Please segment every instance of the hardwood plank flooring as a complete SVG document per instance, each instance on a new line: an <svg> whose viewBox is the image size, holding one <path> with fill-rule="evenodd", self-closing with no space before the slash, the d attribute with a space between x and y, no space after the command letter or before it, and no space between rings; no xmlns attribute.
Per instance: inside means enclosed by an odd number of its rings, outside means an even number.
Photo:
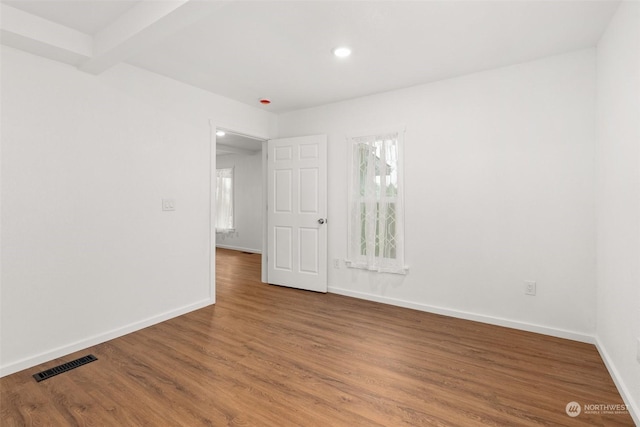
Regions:
<svg viewBox="0 0 640 427"><path fill-rule="evenodd" d="M571 400L584 404L619 404L623 403L595 347L587 344L395 307L331 294L326 295L260 284L260 256L219 249L217 260L217 304L21 372L0 379L1 426L432 426L634 426L629 414L581 414L572 419L564 410ZM100 360L36 384L30 375L92 352Z"/></svg>

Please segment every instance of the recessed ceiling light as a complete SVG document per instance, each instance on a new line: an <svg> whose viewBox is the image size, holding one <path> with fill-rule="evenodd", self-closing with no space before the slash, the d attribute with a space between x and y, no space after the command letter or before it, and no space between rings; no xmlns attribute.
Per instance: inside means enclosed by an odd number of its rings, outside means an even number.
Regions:
<svg viewBox="0 0 640 427"><path fill-rule="evenodd" d="M333 54L338 57L340 58L344 58L350 56L351 52L351 48L344 46L340 47L338 47L334 49L333 50Z"/></svg>
<svg viewBox="0 0 640 427"><path fill-rule="evenodd" d="M221 137L225 135L226 134L225 132L221 130L217 130L216 132L216 136Z"/></svg>

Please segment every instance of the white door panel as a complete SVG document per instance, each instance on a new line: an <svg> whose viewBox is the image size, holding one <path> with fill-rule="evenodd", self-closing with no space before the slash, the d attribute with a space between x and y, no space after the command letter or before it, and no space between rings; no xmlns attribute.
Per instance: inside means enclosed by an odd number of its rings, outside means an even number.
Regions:
<svg viewBox="0 0 640 427"><path fill-rule="evenodd" d="M326 221L327 207L327 148L325 135L268 140L267 168L268 180L267 187L268 226L267 282L274 284L322 292L327 292L327 226Z"/></svg>

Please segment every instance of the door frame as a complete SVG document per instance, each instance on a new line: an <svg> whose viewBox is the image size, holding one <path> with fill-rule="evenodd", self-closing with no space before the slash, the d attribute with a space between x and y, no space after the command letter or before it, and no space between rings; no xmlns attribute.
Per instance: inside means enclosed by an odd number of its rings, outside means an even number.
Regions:
<svg viewBox="0 0 640 427"><path fill-rule="evenodd" d="M262 199L261 203L262 213L262 243L261 266L261 283L268 283L268 263L267 259L268 253L268 238L267 209L268 174L268 162L267 158L268 154L268 139L263 141L262 150Z"/></svg>
<svg viewBox="0 0 640 427"><path fill-rule="evenodd" d="M268 140L275 139L265 135L256 134L249 130L244 130L232 125L228 126L216 123L211 119L209 119L210 134L209 207L209 285L209 297L211 304L215 304L216 300L216 271L215 267L216 259L215 255L216 231L216 202L214 197L216 186L216 152L217 141L216 130L221 129L231 133L240 135L262 141L262 194L261 198L262 220L262 242L261 265L261 283L268 283L268 266L267 262L268 248L267 200L268 160L267 162L268 146Z"/></svg>
<svg viewBox="0 0 640 427"><path fill-rule="evenodd" d="M262 145L262 165L263 169L262 178L263 184L261 206L263 207L262 212L262 271L261 280L266 283L266 258L267 244L266 239L267 235L266 218L266 179L267 175L266 166L266 157L267 143L270 138L269 136L255 134L248 130L239 129L235 126L227 126L215 123L212 119L209 119L210 135L209 184L209 299L211 304L215 304L216 300L216 271L215 267L216 259L215 255L216 239L216 202L215 198L216 182L216 163L217 140L216 131L220 129L230 133L243 136L261 141Z"/></svg>

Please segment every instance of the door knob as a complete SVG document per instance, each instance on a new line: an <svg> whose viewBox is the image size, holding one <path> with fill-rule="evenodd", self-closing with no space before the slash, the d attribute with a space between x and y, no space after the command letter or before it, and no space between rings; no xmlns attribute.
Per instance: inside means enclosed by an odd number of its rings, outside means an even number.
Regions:
<svg viewBox="0 0 640 427"><path fill-rule="evenodd" d="M323 224L327 221L326 220L322 218L320 218L319 220L318 218L318 223L322 225Z"/></svg>

